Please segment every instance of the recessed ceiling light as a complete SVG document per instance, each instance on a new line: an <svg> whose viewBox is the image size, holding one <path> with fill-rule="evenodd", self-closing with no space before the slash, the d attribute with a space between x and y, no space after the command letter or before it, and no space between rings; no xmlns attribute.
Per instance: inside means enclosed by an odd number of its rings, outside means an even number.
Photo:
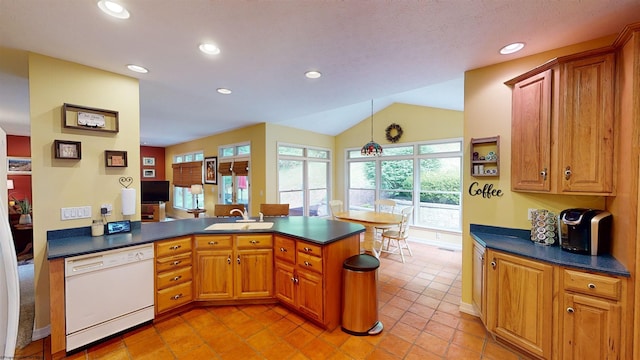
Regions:
<svg viewBox="0 0 640 360"><path fill-rule="evenodd" d="M501 48L499 52L504 55L511 54L519 51L524 48L525 44L521 42L517 42L505 46Z"/></svg>
<svg viewBox="0 0 640 360"><path fill-rule="evenodd" d="M220 53L220 49L214 44L210 43L201 43L199 47L200 51L204 53L212 55L216 55Z"/></svg>
<svg viewBox="0 0 640 360"><path fill-rule="evenodd" d="M319 71L311 70L306 72L305 71L305 76L310 79L316 79L321 77L322 75Z"/></svg>
<svg viewBox="0 0 640 360"><path fill-rule="evenodd" d="M141 66L132 64L127 65L127 67L129 70L140 73L148 73L148 69L145 68Z"/></svg>
<svg viewBox="0 0 640 360"><path fill-rule="evenodd" d="M218 88L216 91L221 94L226 95L228 95L232 93L233 92L229 89L225 88Z"/></svg>
<svg viewBox="0 0 640 360"><path fill-rule="evenodd" d="M130 16L129 12L121 5L114 1L108 0L98 0L98 6L102 11L111 16L121 19L128 19Z"/></svg>

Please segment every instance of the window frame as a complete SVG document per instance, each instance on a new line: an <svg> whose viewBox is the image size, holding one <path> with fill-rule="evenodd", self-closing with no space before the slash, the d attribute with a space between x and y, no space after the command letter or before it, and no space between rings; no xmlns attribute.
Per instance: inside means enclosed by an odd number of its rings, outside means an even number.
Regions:
<svg viewBox="0 0 640 360"><path fill-rule="evenodd" d="M180 205L186 205L185 199L187 195L191 197L191 205L194 205L193 197L190 192L190 188L186 187L178 187L174 185L172 193L172 200L171 205L173 209L185 211L193 209L193 207L190 208L185 206L177 206L178 202L176 198L176 194L179 193L182 200ZM184 163L185 162L200 161L204 162L204 151L200 150L186 153L176 154L173 156L173 160L172 164ZM202 193L198 195L198 204L204 205L205 197L204 198L205 190Z"/></svg>

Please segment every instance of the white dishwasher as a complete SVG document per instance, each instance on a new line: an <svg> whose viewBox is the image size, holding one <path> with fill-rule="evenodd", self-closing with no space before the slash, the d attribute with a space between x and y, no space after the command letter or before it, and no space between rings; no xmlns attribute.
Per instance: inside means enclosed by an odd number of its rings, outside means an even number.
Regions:
<svg viewBox="0 0 640 360"><path fill-rule="evenodd" d="M74 257L65 259L65 300L66 322L66 350L69 351L142 323L154 319L154 268L153 264L154 252L152 243Z"/></svg>

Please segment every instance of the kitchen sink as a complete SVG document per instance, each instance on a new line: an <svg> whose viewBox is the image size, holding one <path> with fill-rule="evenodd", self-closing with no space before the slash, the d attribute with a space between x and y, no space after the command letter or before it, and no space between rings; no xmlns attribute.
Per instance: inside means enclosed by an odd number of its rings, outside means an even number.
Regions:
<svg viewBox="0 0 640 360"><path fill-rule="evenodd" d="M235 223L216 223L209 226L204 230L235 230L239 231L246 230L258 230L269 229L273 227L273 222L252 222L248 223L242 222Z"/></svg>

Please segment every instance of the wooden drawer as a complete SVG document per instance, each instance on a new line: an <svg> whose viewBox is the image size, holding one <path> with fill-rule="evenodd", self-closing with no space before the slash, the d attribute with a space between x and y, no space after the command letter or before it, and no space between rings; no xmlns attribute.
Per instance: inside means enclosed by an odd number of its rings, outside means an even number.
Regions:
<svg viewBox="0 0 640 360"><path fill-rule="evenodd" d="M185 253L170 257L156 258L156 272L158 273L186 266L191 266L192 261L191 252Z"/></svg>
<svg viewBox="0 0 640 360"><path fill-rule="evenodd" d="M192 266L187 266L189 267L184 267L171 271L164 272L158 275L156 281L156 285L158 290L162 289L179 284L192 280Z"/></svg>
<svg viewBox="0 0 640 360"><path fill-rule="evenodd" d="M185 237L156 242L156 254L155 254L157 258L167 256L172 256L181 253L190 252L192 248L191 241L191 237Z"/></svg>
<svg viewBox="0 0 640 360"><path fill-rule="evenodd" d="M274 249L274 253L277 258L288 262L294 265L295 261L295 241L291 239L283 238L284 237L275 236L274 243L275 241Z"/></svg>
<svg viewBox="0 0 640 360"><path fill-rule="evenodd" d="M233 237L230 235L226 236L222 235L223 236L196 236L196 248L201 249L213 249L232 248L232 243Z"/></svg>
<svg viewBox="0 0 640 360"><path fill-rule="evenodd" d="M317 245L303 242L302 243L301 241L297 243L297 250L298 252L306 254L315 256L320 257L322 256L322 247Z"/></svg>
<svg viewBox="0 0 640 360"><path fill-rule="evenodd" d="M621 279L612 277L587 273L564 269L564 289L567 290L611 299L615 300L619 300L621 292L622 283Z"/></svg>
<svg viewBox="0 0 640 360"><path fill-rule="evenodd" d="M252 248L272 248L273 244L273 239L271 235L240 235L236 237L236 243L238 248L245 248L243 249Z"/></svg>
<svg viewBox="0 0 640 360"><path fill-rule="evenodd" d="M193 298L192 287L192 282L191 281L175 286L157 291L156 313L160 313L178 306L191 302Z"/></svg>
<svg viewBox="0 0 640 360"><path fill-rule="evenodd" d="M300 252L299 251L297 265L302 268L310 270L318 273L322 273L322 258L304 253Z"/></svg>

